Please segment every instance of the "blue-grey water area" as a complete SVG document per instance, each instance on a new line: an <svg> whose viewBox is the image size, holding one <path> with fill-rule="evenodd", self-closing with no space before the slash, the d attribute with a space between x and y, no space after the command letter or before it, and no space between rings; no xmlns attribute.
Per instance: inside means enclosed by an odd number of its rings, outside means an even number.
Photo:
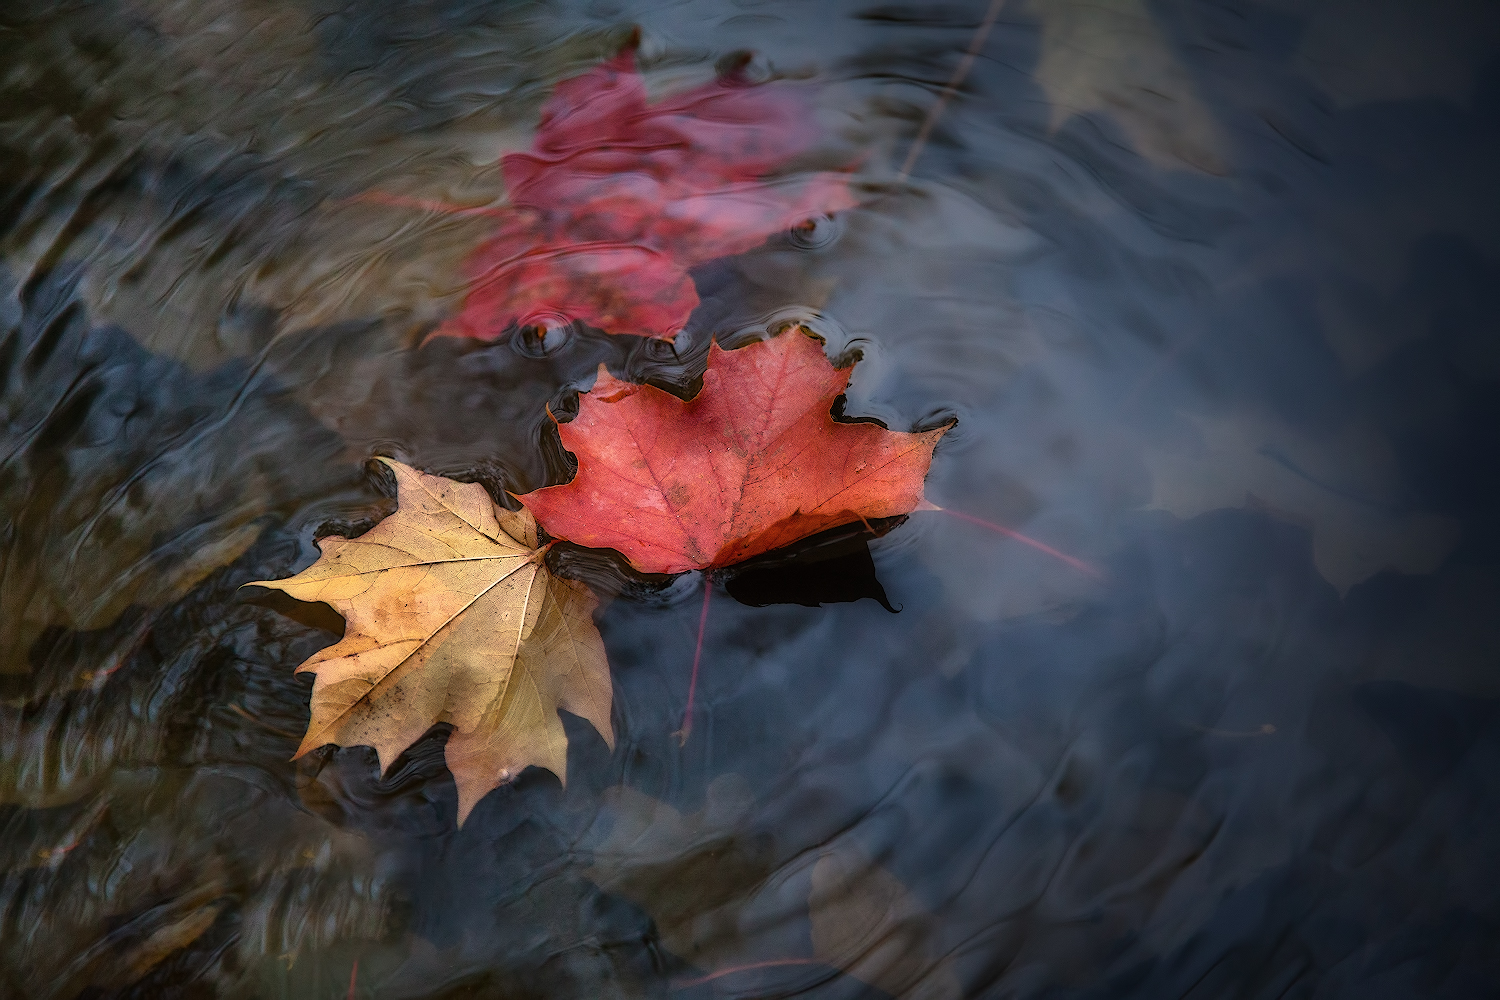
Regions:
<svg viewBox="0 0 1500 1000"><path fill-rule="evenodd" d="M0 995L19 998L1167 998L1470 998L1500 991L1500 345L1492 297L1500 284L1500 7L1476 0L1006 0L952 99L942 94L989 12L987 1L689 0L674 3L423 0L10 0L0 11L0 532ZM325 747L295 761L313 682L294 668L342 634L338 614L241 584L293 574L317 558L316 538L364 532L396 506L377 454L485 487L500 500L573 474L547 408L565 417L601 362L619 377L693 393L713 339L740 343L799 320L857 365L842 413L905 431L958 420L936 450L922 510L877 539L857 532L713 580L690 736L681 740L705 578L637 578L609 555L559 545L551 565L593 585L614 687L614 750L584 720L567 715L568 782L535 767L485 797L460 829L440 724L381 774L370 747ZM425 336L462 306L466 258L495 222L439 207L504 204L499 155L527 148L551 88L610 57L637 32L647 88L671 95L738 65L751 81L812 93L823 138L786 171L854 164L855 207L692 271L702 303L673 343L573 327L480 341ZM1095 575L979 521L1010 529L1098 570ZM946 104L903 178L924 117Z"/></svg>

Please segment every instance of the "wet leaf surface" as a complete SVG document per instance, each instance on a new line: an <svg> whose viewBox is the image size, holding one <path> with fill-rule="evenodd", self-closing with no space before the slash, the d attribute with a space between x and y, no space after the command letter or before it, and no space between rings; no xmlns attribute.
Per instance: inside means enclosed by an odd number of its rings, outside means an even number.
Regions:
<svg viewBox="0 0 1500 1000"><path fill-rule="evenodd" d="M518 497L549 533L576 543L619 551L644 573L669 573L727 566L853 521L902 516L923 505L922 486L937 442L947 427L919 433L892 432L877 424L836 422L831 410L849 385L849 369L836 369L805 330L796 328L728 353L711 345L701 392L685 402L655 387L625 383L601 369L593 387L581 399L578 417L559 427L563 445L578 458L578 472L571 482Z"/></svg>
<svg viewBox="0 0 1500 1000"><path fill-rule="evenodd" d="M290 579L254 581L254 585L279 590L301 601L326 603L348 623L341 639L297 668L315 674L311 722L296 756L330 743L374 746L383 771L437 722L452 724L444 755L459 790L459 824L483 795L535 764L566 780L567 740L557 713L562 708L588 719L612 747L611 684L603 646L591 616L598 602L585 585L549 574L531 514L499 508L480 485L455 483L386 459L397 480L397 511L355 539L321 538L319 560Z"/></svg>

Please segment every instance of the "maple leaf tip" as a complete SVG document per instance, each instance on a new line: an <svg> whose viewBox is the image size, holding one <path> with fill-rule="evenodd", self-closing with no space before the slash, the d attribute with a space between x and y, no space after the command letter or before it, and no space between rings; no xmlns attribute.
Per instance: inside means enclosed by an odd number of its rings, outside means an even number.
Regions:
<svg viewBox="0 0 1500 1000"><path fill-rule="evenodd" d="M641 386L618 378L610 373L603 362L598 367L594 384L585 393L593 398L605 402L613 402L635 393Z"/></svg>

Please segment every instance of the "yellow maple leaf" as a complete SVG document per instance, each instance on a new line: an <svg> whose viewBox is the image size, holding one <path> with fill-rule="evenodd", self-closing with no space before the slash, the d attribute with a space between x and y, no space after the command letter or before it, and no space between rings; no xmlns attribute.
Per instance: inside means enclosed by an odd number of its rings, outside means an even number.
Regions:
<svg viewBox="0 0 1500 1000"><path fill-rule="evenodd" d="M374 746L383 770L436 722L453 725L445 757L458 789L460 825L481 797L532 764L549 769L565 782L567 739L557 711L562 708L589 720L613 748L610 714L612 693L603 643L591 617L597 601L585 585L553 576L545 566L532 515L499 508L482 487L424 474L393 460L380 459L396 473L399 509L361 537L321 539L321 558L289 580L257 582L301 600L326 602L346 618L346 636L297 668L316 673L310 725L296 756L328 743Z"/></svg>

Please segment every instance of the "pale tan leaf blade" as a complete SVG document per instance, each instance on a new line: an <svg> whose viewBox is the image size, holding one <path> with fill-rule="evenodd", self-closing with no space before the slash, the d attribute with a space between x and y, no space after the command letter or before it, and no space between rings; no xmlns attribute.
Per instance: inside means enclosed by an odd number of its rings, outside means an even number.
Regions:
<svg viewBox="0 0 1500 1000"><path fill-rule="evenodd" d="M318 660L348 643L349 639L311 658L302 668L317 671L313 695L314 719L300 752L328 743L375 746L383 769L436 722L450 722L462 730L478 725L487 705L502 698L512 670L522 626L522 606L538 569L536 562L525 562L493 581L470 566L437 568L404 590L409 570L394 571L391 589L377 607L385 609L383 624L391 639L370 650ZM349 620L373 619L375 627L381 627L379 611Z"/></svg>
<svg viewBox="0 0 1500 1000"><path fill-rule="evenodd" d="M591 616L597 601L585 585L553 576L540 566L532 586L522 640L505 694L474 728L457 727L447 746L447 758L459 792L460 823L484 794L531 763L549 769L566 784L566 736L557 712L561 707L590 721L612 749L614 742L610 718L612 691L603 644Z"/></svg>
<svg viewBox="0 0 1500 1000"><path fill-rule="evenodd" d="M597 601L584 585L554 578L543 565L536 524L528 511L510 512L495 505L483 488L421 473L397 462L386 460L398 483L398 510L358 539L322 539L322 555L312 566L288 580L259 582L301 600L327 602L346 619L345 636L297 668L315 673L311 723L297 755L330 743L374 746L383 770L437 722L455 727L445 752L460 793L460 824L480 797L534 763L565 778L567 741L557 710L564 707L588 719L613 747L610 713L612 693L603 646L590 615Z"/></svg>
<svg viewBox="0 0 1500 1000"><path fill-rule="evenodd" d="M547 598L527 648L538 651L558 679L558 695L560 707L591 722L610 748L615 747L611 721L612 687L605 650L592 616L599 601L583 583L553 577L547 592Z"/></svg>

